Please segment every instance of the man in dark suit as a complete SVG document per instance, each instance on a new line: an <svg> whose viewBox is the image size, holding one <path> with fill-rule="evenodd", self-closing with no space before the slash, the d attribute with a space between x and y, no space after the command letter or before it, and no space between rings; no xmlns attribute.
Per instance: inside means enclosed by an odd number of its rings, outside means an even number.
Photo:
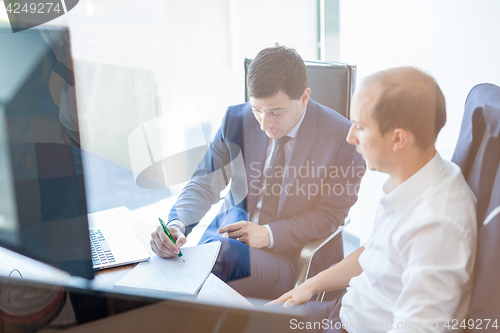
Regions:
<svg viewBox="0 0 500 333"><path fill-rule="evenodd" d="M343 223L351 206L356 202L360 179L364 173L364 161L355 148L344 141L351 123L335 111L310 100L305 63L295 50L281 46L262 49L249 67L247 81L250 102L228 108L219 130L205 157L184 189L170 213L168 226L176 242L174 246L159 227L152 235L151 245L154 252L165 258L174 257L186 241L185 237L200 220L213 204L220 200L220 193L232 179L231 189L219 214L207 229L199 243L222 240L222 248L212 272L245 296L268 298L275 297L294 285L297 264L301 248L309 242L329 235ZM342 241L340 235L317 253L310 273L314 274L343 258Z"/></svg>

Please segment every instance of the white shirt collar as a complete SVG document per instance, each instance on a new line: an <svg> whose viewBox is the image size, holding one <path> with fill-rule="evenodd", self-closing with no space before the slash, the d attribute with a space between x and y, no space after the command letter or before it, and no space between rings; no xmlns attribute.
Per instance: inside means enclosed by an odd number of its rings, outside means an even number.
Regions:
<svg viewBox="0 0 500 333"><path fill-rule="evenodd" d="M295 126L295 127L286 135L292 138L296 138L297 133L304 118L307 111L307 105L302 117L298 123Z"/></svg>
<svg viewBox="0 0 500 333"><path fill-rule="evenodd" d="M392 209L397 214L401 213L426 189L432 184L445 167L445 164L438 152L436 152L435 156L425 165L408 179L395 188L391 178L386 181L383 187L384 194L381 200L382 205L386 211Z"/></svg>

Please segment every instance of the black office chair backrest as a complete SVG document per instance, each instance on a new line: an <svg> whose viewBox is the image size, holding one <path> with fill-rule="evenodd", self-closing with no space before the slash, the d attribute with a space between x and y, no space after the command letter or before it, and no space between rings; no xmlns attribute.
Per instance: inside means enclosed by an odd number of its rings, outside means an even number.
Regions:
<svg viewBox="0 0 500 333"><path fill-rule="evenodd" d="M459 136L452 160L461 167L462 171L478 201L477 211L478 227L482 225L486 217L496 205L490 202L492 198L492 192L500 189L495 189L493 185L500 160L500 143L498 135L500 118L500 87L490 84L481 84L476 86L470 91L465 104L464 114Z"/></svg>
<svg viewBox="0 0 500 333"><path fill-rule="evenodd" d="M311 89L311 98L317 102L330 108L336 111L348 119L350 116L350 108L352 95L355 89L356 81L356 66L341 63L333 62L305 61L308 77L309 86ZM252 59L245 59L245 101L248 102L249 100L246 81L247 73Z"/></svg>
<svg viewBox="0 0 500 333"><path fill-rule="evenodd" d="M459 137L452 160L459 165L477 199L478 246L474 271L474 286L469 311L469 318L475 322L473 331L484 332L486 327L485 319L495 320L500 312L500 289L497 284L500 279L500 171L499 165L500 157L500 87L490 84L481 84L476 86L470 91L465 104L465 109ZM491 324L486 331L493 330ZM485 322L478 326L480 320Z"/></svg>

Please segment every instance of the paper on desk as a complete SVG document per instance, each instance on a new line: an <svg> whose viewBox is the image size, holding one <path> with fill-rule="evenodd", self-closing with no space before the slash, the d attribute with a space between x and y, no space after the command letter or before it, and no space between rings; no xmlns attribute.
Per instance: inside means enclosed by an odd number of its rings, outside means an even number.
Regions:
<svg viewBox="0 0 500 333"><path fill-rule="evenodd" d="M176 293L194 295L199 291L209 275L215 263L220 247L221 242L214 242L192 247L181 248L183 255L181 258L177 257L169 259L164 259L154 255L149 261L140 263L129 273L114 286L114 291L133 292L138 292L144 295L155 296L168 296Z"/></svg>

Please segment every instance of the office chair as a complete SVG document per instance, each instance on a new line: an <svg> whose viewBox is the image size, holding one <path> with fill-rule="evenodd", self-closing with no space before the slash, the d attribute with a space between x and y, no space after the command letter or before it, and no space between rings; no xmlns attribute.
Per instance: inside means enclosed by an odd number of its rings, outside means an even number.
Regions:
<svg viewBox="0 0 500 333"><path fill-rule="evenodd" d="M452 160L461 167L462 171L477 199L478 245L474 270L474 283L468 315L475 323L470 331L485 331L485 324L480 327L476 324L481 320L492 319L489 329L500 312L500 290L497 285L500 278L500 218L500 170L499 166L500 156L500 87L490 84L480 84L472 88L467 98L460 133Z"/></svg>
<svg viewBox="0 0 500 333"><path fill-rule="evenodd" d="M352 95L354 92L356 84L356 66L341 63L333 62L305 61L307 71L309 87L311 88L311 98L317 102L330 108L336 111L348 119L350 119L350 108ZM244 64L245 70L245 102L249 101L248 92L246 82L247 73L252 59L245 58Z"/></svg>
<svg viewBox="0 0 500 333"><path fill-rule="evenodd" d="M311 89L311 99L336 111L348 119L350 118L350 108L352 96L355 90L356 78L356 66L334 62L305 61L308 78L308 85ZM303 247L301 251L297 268L296 286L302 283L308 278L309 274L314 275L319 272L311 272L311 265L315 254L323 247L330 242L333 242L342 237L341 233L350 220L348 216L343 224L330 235L321 239L313 241ZM246 83L246 78L252 59L245 59L244 63L245 71L245 102L249 101L248 91ZM325 293L317 294L317 300L321 301L325 297ZM324 270L329 267L323 267Z"/></svg>
<svg viewBox="0 0 500 333"><path fill-rule="evenodd" d="M342 232L345 227L350 223L351 218L348 216L345 220L344 224L338 227L332 234L328 236L311 242L304 246L301 251L298 264L295 287L303 283L307 278L309 274L311 266L312 260L316 252ZM323 292L316 295L316 301L323 301L326 293Z"/></svg>

